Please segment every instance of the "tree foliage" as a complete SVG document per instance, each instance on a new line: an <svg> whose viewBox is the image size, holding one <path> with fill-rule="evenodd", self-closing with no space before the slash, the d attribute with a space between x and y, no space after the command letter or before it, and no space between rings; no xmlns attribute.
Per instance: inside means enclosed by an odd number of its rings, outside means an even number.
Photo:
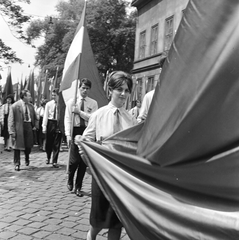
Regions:
<svg viewBox="0 0 239 240"><path fill-rule="evenodd" d="M30 20L29 16L25 15L23 9L18 5L20 1L21 2L30 3L30 0L17 0L19 1L11 0L0 0L0 14L4 20L5 20L13 34L18 39L27 43L29 42L23 30L23 25ZM2 60L3 58L6 63L11 62L17 62L21 63L23 61L17 57L15 52L9 47L0 39L0 57Z"/></svg>
<svg viewBox="0 0 239 240"><path fill-rule="evenodd" d="M127 14L126 10L127 6L126 2L122 0L88 0L87 3L86 17L87 27L92 47L97 65L100 72L103 77L108 70L122 70L130 72L133 66L135 37L136 17L135 13ZM62 1L56 7L59 16L50 18L50 15L43 21L33 21L30 25L26 33L31 41L43 35L45 36L45 41L43 45L38 48L36 60L36 64L48 69L50 76L54 76L56 71L56 65L59 69L59 76L62 74L65 58L73 38L80 19L84 4L84 0L69 0L68 2Z"/></svg>

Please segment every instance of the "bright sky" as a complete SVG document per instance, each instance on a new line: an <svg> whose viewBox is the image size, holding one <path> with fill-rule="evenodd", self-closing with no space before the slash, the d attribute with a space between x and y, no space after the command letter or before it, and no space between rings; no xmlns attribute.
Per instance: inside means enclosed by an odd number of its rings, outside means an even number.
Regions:
<svg viewBox="0 0 239 240"><path fill-rule="evenodd" d="M35 60L34 55L35 57L36 49L29 46L23 43L13 36L9 28L1 15L0 17L0 37L5 44L10 47L16 52L17 57L22 59L24 63L22 65L18 64L11 64L11 72L13 84L21 80L22 74L24 80L26 75L27 77L32 69L33 71L33 64ZM26 14L34 16L34 19L44 19L45 16L56 15L55 7L60 0L31 0L31 4L21 4ZM0 71L2 78L0 85L5 83L8 71L8 65L5 65L3 71ZM2 65L3 61L4 60L0 59ZM38 41L38 46L40 43Z"/></svg>

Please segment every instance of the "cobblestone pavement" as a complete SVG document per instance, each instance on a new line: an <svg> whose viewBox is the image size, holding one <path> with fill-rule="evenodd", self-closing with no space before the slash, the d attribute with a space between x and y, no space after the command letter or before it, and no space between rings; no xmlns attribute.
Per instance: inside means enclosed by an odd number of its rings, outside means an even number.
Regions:
<svg viewBox="0 0 239 240"><path fill-rule="evenodd" d="M73 193L69 192L66 186L67 175L66 172L66 164L68 160L68 153L66 148L63 144L64 151L60 152L58 161L60 168L56 169L49 165L45 165L46 156L45 152L39 151L37 146L34 147L30 156L30 166L25 166L24 156L21 152L21 171L18 172L14 171L13 160L13 151L9 152L3 151L3 144L0 140L0 240L4 239L17 240L35 240L39 239L56 240L63 240L86 239L86 235L89 228L89 215L91 202L90 191L91 176L86 173L82 190L87 194L83 197L78 197ZM107 231L103 230L97 238L97 240L107 239ZM124 240L130 240L124 229L121 238Z"/></svg>

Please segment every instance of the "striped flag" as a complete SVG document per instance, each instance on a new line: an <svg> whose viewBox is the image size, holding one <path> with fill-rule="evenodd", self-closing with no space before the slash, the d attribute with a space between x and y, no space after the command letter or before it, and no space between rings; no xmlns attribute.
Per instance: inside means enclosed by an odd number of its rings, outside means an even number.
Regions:
<svg viewBox="0 0 239 240"><path fill-rule="evenodd" d="M99 107L106 105L108 101L104 92L102 84L99 77L98 70L96 66L94 57L90 42L89 36L87 31L85 18L86 6L86 0L85 3L80 22L77 28L72 42L67 55L64 66L62 80L60 87L60 93L61 91L65 102L67 102L72 96L76 97L78 86L76 86L79 80L83 78L88 78L92 83L92 87L89 96L96 100L98 103Z"/></svg>

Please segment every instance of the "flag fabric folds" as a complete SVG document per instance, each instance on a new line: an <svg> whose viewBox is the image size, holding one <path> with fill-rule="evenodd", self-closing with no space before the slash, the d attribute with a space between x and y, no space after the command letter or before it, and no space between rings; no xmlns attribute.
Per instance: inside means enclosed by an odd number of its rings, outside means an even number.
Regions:
<svg viewBox="0 0 239 240"><path fill-rule="evenodd" d="M28 82L27 81L26 89L29 90L29 91L31 94L32 103L34 106L35 102L35 91L34 84L35 86L34 79L34 71L31 71L29 75Z"/></svg>
<svg viewBox="0 0 239 240"><path fill-rule="evenodd" d="M172 239L181 240L203 239L208 240L232 240L239 239L239 193L238 189L239 177L239 147L238 143L239 129L239 103L238 99L239 87L239 70L238 66L239 58L239 2L232 0L225 1L191 0L188 4L161 74L161 84L157 85L147 119L143 124L119 133L107 139L102 143L110 148L93 143L85 142L81 143L89 166L94 177L117 213L131 239L136 240Z"/></svg>
<svg viewBox="0 0 239 240"><path fill-rule="evenodd" d="M77 79L79 80L83 78L87 78L92 81L92 87L89 96L97 101L99 107L106 105L108 101L104 92L102 84L100 80L93 53L90 42L89 36L87 31L85 18L86 6L86 1L84 7L81 17L80 23L79 23L75 33L74 38L69 49L65 62L64 66L62 79L60 89L60 93L61 91L65 102L67 101L75 95L75 89L77 88L76 83L77 85Z"/></svg>
<svg viewBox="0 0 239 240"><path fill-rule="evenodd" d="M44 99L50 100L50 93L49 88L48 75L48 71L46 68L45 76L44 85L43 89L42 96Z"/></svg>

